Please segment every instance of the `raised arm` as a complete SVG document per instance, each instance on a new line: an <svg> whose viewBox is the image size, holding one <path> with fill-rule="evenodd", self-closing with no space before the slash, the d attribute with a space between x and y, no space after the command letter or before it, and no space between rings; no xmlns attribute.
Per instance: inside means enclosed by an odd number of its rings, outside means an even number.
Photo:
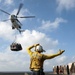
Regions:
<svg viewBox="0 0 75 75"><path fill-rule="evenodd" d="M51 59L62 54L65 50L59 50L58 53L50 55L43 55L44 60L49 59Z"/></svg>
<svg viewBox="0 0 75 75"><path fill-rule="evenodd" d="M39 45L40 44L35 44L33 45L28 47L27 50L29 55L31 56L33 53L31 50L33 48Z"/></svg>

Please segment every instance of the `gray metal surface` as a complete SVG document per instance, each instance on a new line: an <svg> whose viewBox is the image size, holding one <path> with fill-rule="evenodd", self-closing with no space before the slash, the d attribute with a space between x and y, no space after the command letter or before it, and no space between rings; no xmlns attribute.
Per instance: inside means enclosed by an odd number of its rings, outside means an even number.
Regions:
<svg viewBox="0 0 75 75"><path fill-rule="evenodd" d="M29 72L0 72L0 75L31 75L31 73ZM56 75L58 74L53 74L48 72L48 74L46 71L45 75ZM59 74L62 75L64 74Z"/></svg>

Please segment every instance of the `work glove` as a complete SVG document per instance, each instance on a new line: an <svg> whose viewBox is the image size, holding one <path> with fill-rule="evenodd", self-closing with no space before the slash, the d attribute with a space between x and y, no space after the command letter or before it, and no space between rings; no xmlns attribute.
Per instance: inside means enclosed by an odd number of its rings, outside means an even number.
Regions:
<svg viewBox="0 0 75 75"><path fill-rule="evenodd" d="M64 50L59 49L58 54L60 55L64 52L66 51Z"/></svg>
<svg viewBox="0 0 75 75"><path fill-rule="evenodd" d="M41 44L34 44L34 48L35 47L39 45Z"/></svg>

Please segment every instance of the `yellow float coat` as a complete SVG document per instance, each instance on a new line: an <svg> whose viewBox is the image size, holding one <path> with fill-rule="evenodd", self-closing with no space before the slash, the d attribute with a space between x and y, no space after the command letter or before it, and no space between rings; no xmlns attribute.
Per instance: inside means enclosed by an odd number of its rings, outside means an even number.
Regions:
<svg viewBox="0 0 75 75"><path fill-rule="evenodd" d="M58 53L50 55L40 54L42 53L36 52L38 51L32 52L31 49L35 46L31 46L27 48L28 54L29 54L31 59L30 62L30 69L41 69L42 68L43 70L43 64L46 59L50 59L55 57L61 54Z"/></svg>

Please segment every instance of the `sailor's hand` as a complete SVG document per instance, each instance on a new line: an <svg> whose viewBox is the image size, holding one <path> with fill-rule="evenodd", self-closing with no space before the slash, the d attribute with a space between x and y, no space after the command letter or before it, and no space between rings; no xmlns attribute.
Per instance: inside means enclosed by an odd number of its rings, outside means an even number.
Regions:
<svg viewBox="0 0 75 75"><path fill-rule="evenodd" d="M58 55L59 54L60 55L64 52L66 51L64 50L59 49Z"/></svg>
<svg viewBox="0 0 75 75"><path fill-rule="evenodd" d="M34 44L34 48L35 47L39 45L41 44Z"/></svg>

